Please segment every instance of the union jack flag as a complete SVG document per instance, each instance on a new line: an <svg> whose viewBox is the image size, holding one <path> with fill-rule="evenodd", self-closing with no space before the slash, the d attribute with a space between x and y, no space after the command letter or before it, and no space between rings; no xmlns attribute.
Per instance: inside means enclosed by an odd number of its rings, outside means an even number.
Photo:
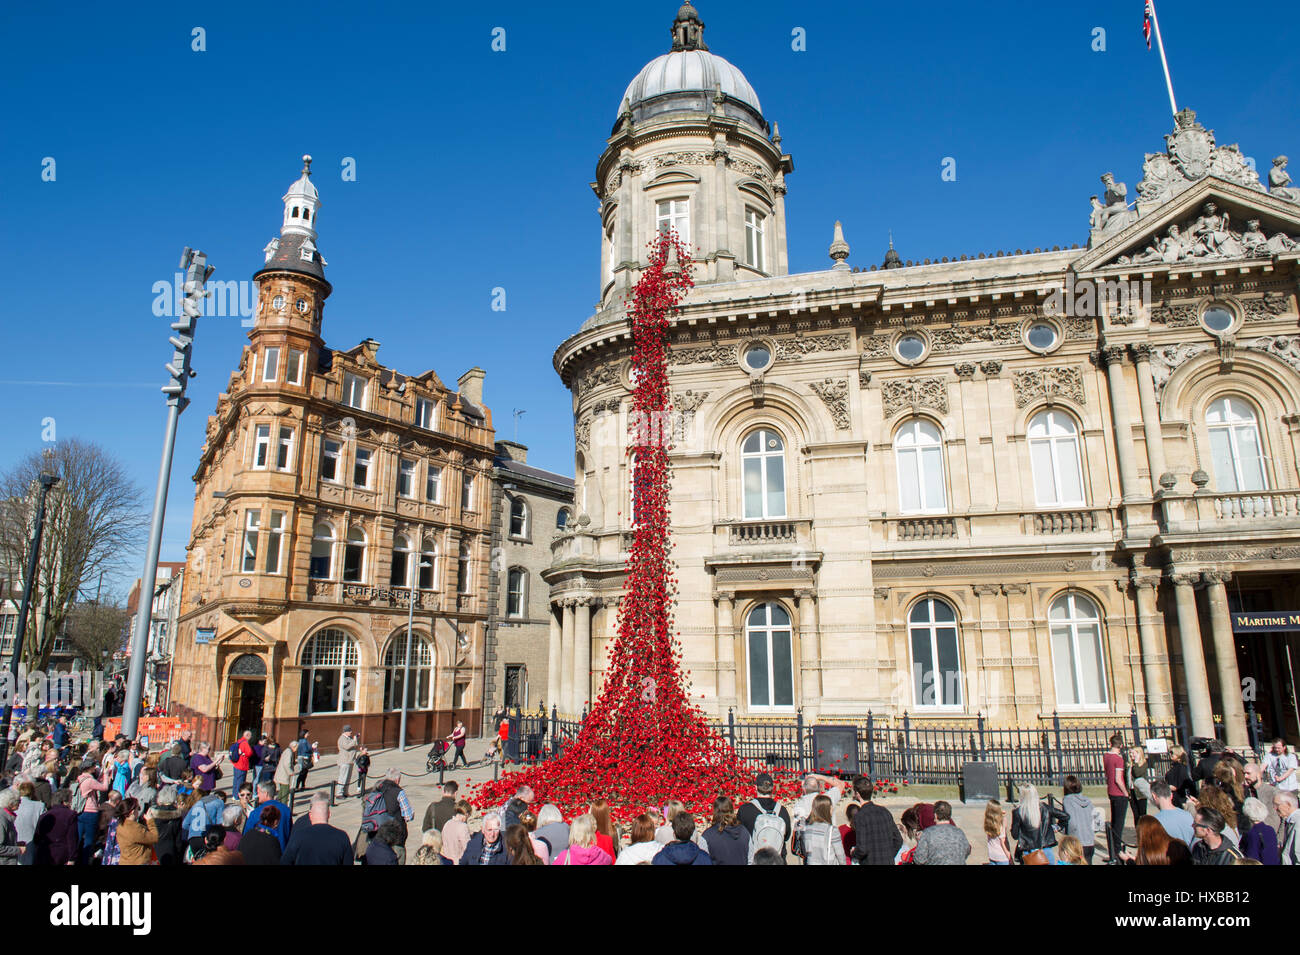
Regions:
<svg viewBox="0 0 1300 955"><path fill-rule="evenodd" d="M1144 7L1144 17L1143 30L1147 48L1149 51L1151 48L1152 24L1152 16L1153 12L1152 5L1152 0L1145 0Z"/></svg>

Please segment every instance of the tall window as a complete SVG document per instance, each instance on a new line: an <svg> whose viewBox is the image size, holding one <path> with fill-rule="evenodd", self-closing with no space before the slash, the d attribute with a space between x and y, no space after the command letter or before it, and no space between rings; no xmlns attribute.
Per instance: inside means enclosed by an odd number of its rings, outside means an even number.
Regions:
<svg viewBox="0 0 1300 955"><path fill-rule="evenodd" d="M241 573L254 573L256 569L256 560L261 514L256 510L251 510L246 513L246 520L243 538Z"/></svg>
<svg viewBox="0 0 1300 955"><path fill-rule="evenodd" d="M359 409L365 409L366 389L366 379L350 373L345 373L343 384L343 402L348 406Z"/></svg>
<svg viewBox="0 0 1300 955"><path fill-rule="evenodd" d="M958 708L963 705L963 695L956 615L952 607L943 600L928 597L914 605L908 617L914 696L914 705L921 707L943 707Z"/></svg>
<svg viewBox="0 0 1300 955"><path fill-rule="evenodd" d="M397 485L397 495L406 498L414 498L415 494L416 469L417 465L415 460L399 459L399 467Z"/></svg>
<svg viewBox="0 0 1300 955"><path fill-rule="evenodd" d="M516 497L511 500L510 507L510 536L521 537L527 536L527 506L522 497Z"/></svg>
<svg viewBox="0 0 1300 955"><path fill-rule="evenodd" d="M1080 451L1077 426L1072 417L1060 411L1050 410L1038 413L1029 423L1028 436L1034 479L1036 503L1041 506L1084 505Z"/></svg>
<svg viewBox="0 0 1300 955"><path fill-rule="evenodd" d="M1099 611L1093 601L1084 595L1068 592L1056 598L1049 607L1049 619L1058 704L1062 706L1104 706L1108 703Z"/></svg>
<svg viewBox="0 0 1300 955"><path fill-rule="evenodd" d="M410 683L405 704L411 709L426 709L432 706L431 698L434 670L434 650L430 643L419 633L413 635L410 652ZM396 634L390 642L384 658L385 678L385 709L398 711L402 706L402 687L407 659L407 632L403 630Z"/></svg>
<svg viewBox="0 0 1300 955"><path fill-rule="evenodd" d="M461 495L461 510L472 510L473 504L474 477L471 472L465 471L462 478Z"/></svg>
<svg viewBox="0 0 1300 955"><path fill-rule="evenodd" d="M788 612L779 604L767 603L756 608L748 615L746 625L746 641L748 654L749 704L751 710L793 709L794 703L794 681L791 622Z"/></svg>
<svg viewBox="0 0 1300 955"><path fill-rule="evenodd" d="M557 530L565 530L570 520L570 511L566 508L562 508L557 511L555 525Z"/></svg>
<svg viewBox="0 0 1300 955"><path fill-rule="evenodd" d="M327 439L322 442L321 475L322 481L337 482L339 478L341 447L340 442Z"/></svg>
<svg viewBox="0 0 1300 955"><path fill-rule="evenodd" d="M901 513L942 513L946 511L945 487L941 436L937 427L922 419L914 419L901 426L896 434L894 443L898 472Z"/></svg>
<svg viewBox="0 0 1300 955"><path fill-rule="evenodd" d="M407 587L409 583L409 573L412 553L409 538L403 535L396 535L394 539L390 577L390 585L397 587Z"/></svg>
<svg viewBox="0 0 1300 955"><path fill-rule="evenodd" d="M524 616L525 598L526 572L518 567L509 571L507 583L507 617L520 617Z"/></svg>
<svg viewBox="0 0 1300 955"><path fill-rule="evenodd" d="M325 580L332 579L332 563L333 549L335 540L333 527L324 521L314 524L312 546L309 567L309 574L311 578Z"/></svg>
<svg viewBox="0 0 1300 955"><path fill-rule="evenodd" d="M279 471L287 471L291 469L293 443L295 434L294 428L280 427L279 432L276 467Z"/></svg>
<svg viewBox="0 0 1300 955"><path fill-rule="evenodd" d="M786 516L784 460L784 446L781 436L774 431L763 429L750 433L742 444L742 462L745 518L773 518Z"/></svg>
<svg viewBox="0 0 1300 955"><path fill-rule="evenodd" d="M615 260L617 255L617 249L615 241L615 222L611 221L605 233L605 259L604 284L609 284L613 279L614 271L617 264Z"/></svg>
<svg viewBox="0 0 1300 955"><path fill-rule="evenodd" d="M289 349L287 353L286 364L286 382L292 384L302 384L302 375L304 352L296 349Z"/></svg>
<svg viewBox="0 0 1300 955"><path fill-rule="evenodd" d="M427 430L434 430L435 426L435 403L431 399L425 398L418 398L416 402L416 425L421 428Z"/></svg>
<svg viewBox="0 0 1300 955"><path fill-rule="evenodd" d="M442 470L439 466L430 463L427 465L426 488L426 500L431 503L438 503L440 499L440 490Z"/></svg>
<svg viewBox="0 0 1300 955"><path fill-rule="evenodd" d="M270 520L267 530L267 545L264 566L266 574L280 574L280 568L283 539L285 531L286 512L272 510L270 516Z"/></svg>
<svg viewBox="0 0 1300 955"><path fill-rule="evenodd" d="M682 243L690 243L689 201L685 199L674 199L657 203L656 216L657 232L662 233L674 230Z"/></svg>
<svg viewBox="0 0 1300 955"><path fill-rule="evenodd" d="M278 365L280 350L278 347L270 347L265 350L265 355L263 365L263 382L274 382L278 374Z"/></svg>
<svg viewBox="0 0 1300 955"><path fill-rule="evenodd" d="M747 208L745 212L746 254L747 264L761 271L765 270L765 216L755 209Z"/></svg>
<svg viewBox="0 0 1300 955"><path fill-rule="evenodd" d="M270 437L271 429L269 425L256 425L255 432L253 462L253 469L265 469L268 465L270 453Z"/></svg>
<svg viewBox="0 0 1300 955"><path fill-rule="evenodd" d="M436 543L431 538L427 538L423 541L419 571L419 589L424 590L436 589L438 552Z"/></svg>
<svg viewBox="0 0 1300 955"><path fill-rule="evenodd" d="M343 571L343 581L350 583L359 583L363 581L366 546L366 535L360 528L354 527L349 530L344 550Z"/></svg>
<svg viewBox="0 0 1300 955"><path fill-rule="evenodd" d="M359 655L356 643L343 630L327 629L319 632L309 640L303 651L301 664L303 668L300 701L300 714L305 715L320 713L351 712L356 710L357 669L359 665Z"/></svg>
<svg viewBox="0 0 1300 955"><path fill-rule="evenodd" d="M1264 459L1256 415L1250 405L1238 397L1223 397L1214 401L1207 410L1206 420L1209 433L1216 489L1223 492L1260 491L1268 488Z"/></svg>
<svg viewBox="0 0 1300 955"><path fill-rule="evenodd" d="M369 488L369 476L372 453L370 449L356 448L354 454L354 467L353 482L356 487Z"/></svg>
<svg viewBox="0 0 1300 955"><path fill-rule="evenodd" d="M457 592L461 594L469 593L470 547L463 542L459 548L457 564Z"/></svg>

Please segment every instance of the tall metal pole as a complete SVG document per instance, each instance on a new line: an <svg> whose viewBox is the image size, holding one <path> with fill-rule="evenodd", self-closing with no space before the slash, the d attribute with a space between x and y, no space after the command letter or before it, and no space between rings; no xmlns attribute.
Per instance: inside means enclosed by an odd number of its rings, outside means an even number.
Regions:
<svg viewBox="0 0 1300 955"><path fill-rule="evenodd" d="M13 692L5 694L3 714L0 718L0 767L7 760L13 704L13 695L17 693L19 670L31 600L34 581L38 568L39 557L48 491L60 480L56 475L45 473L40 475L41 489L33 536L30 548L28 566L21 599L19 619L10 661L10 686Z"/></svg>
<svg viewBox="0 0 1300 955"><path fill-rule="evenodd" d="M120 733L131 739L137 735L157 568L176 435L180 414L189 403L184 393L189 380L194 374L189 366L196 322L202 313L202 299L210 294L202 287L213 271L206 263L206 256L187 247L183 253L180 267L186 270L183 312L171 326L177 333L169 339L175 350L172 361L166 367L173 380L161 390L167 395L168 415L147 550L140 585L141 600L148 594L148 607L138 609L134 635L131 643L129 673Z"/></svg>
<svg viewBox="0 0 1300 955"><path fill-rule="evenodd" d="M401 721L399 733L399 751L405 752L407 748L407 723L410 694L409 685L410 677L411 655L413 640L413 614L416 591L416 586L409 586L408 591L408 625L406 635L406 640L402 687ZM421 560L415 570L415 584L419 582L419 570L433 565Z"/></svg>
<svg viewBox="0 0 1300 955"><path fill-rule="evenodd" d="M1158 17L1156 13L1154 0L1148 0L1148 6L1150 10L1166 82L1172 114L1176 117L1178 112L1161 34Z"/></svg>

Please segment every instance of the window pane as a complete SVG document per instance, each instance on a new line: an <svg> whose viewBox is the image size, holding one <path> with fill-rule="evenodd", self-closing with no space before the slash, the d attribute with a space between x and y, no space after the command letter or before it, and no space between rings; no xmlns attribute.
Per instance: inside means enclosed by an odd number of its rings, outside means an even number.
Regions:
<svg viewBox="0 0 1300 955"><path fill-rule="evenodd" d="M1082 676L1084 697L1081 702L1088 704L1103 704L1107 702L1104 671L1104 660L1099 628L1094 625L1086 625L1078 628L1078 645L1080 657L1078 665Z"/></svg>
<svg viewBox="0 0 1300 955"><path fill-rule="evenodd" d="M344 568L343 579L347 582L360 582L361 578L364 548L353 544L349 544L345 547L344 558Z"/></svg>
<svg viewBox="0 0 1300 955"><path fill-rule="evenodd" d="M1083 493L1077 439L1058 439L1056 443L1058 465L1060 469L1060 482L1062 497L1059 503L1083 503Z"/></svg>
<svg viewBox="0 0 1300 955"><path fill-rule="evenodd" d="M1264 490L1266 486L1262 465L1262 454L1259 446L1258 431L1253 427L1239 427L1235 429L1238 440L1238 454L1241 473L1241 490L1246 491Z"/></svg>
<svg viewBox="0 0 1300 955"><path fill-rule="evenodd" d="M782 456L772 456L767 459L767 517L781 517L785 515L785 501L784 460Z"/></svg>
<svg viewBox="0 0 1300 955"><path fill-rule="evenodd" d="M743 466L744 494L744 517L749 518L762 517L762 483L761 460L756 458L745 459Z"/></svg>
<svg viewBox="0 0 1300 955"><path fill-rule="evenodd" d="M920 491L921 483L918 471L919 454L913 449L905 449L898 452L900 508L903 512L913 512L921 510L921 502Z"/></svg>
<svg viewBox="0 0 1300 955"><path fill-rule="evenodd" d="M770 613L770 618L772 626L777 627L790 627L790 616L780 604L769 604L767 606Z"/></svg>
<svg viewBox="0 0 1300 955"><path fill-rule="evenodd" d="M945 493L943 483L943 475L941 450L936 447L923 449L920 453L921 469L921 475L925 492L924 501L924 507L928 510L946 510Z"/></svg>
<svg viewBox="0 0 1300 955"><path fill-rule="evenodd" d="M1073 657L1073 649L1069 627L1053 628L1051 633L1053 660L1058 704L1064 706L1072 706L1080 704L1076 689L1077 684L1076 663Z"/></svg>
<svg viewBox="0 0 1300 955"><path fill-rule="evenodd" d="M336 669L318 669L311 671L312 687L312 693L310 706L311 712L333 712L339 709L339 704L341 684L341 671Z"/></svg>
<svg viewBox="0 0 1300 955"><path fill-rule="evenodd" d="M794 702L792 647L791 635L789 631L774 631L771 638L772 646L773 680L773 704L780 706L792 706Z"/></svg>
<svg viewBox="0 0 1300 955"><path fill-rule="evenodd" d="M955 612L952 607L942 600L932 600L930 603L934 621L942 623L951 623L955 622L956 618Z"/></svg>
<svg viewBox="0 0 1300 955"><path fill-rule="evenodd" d="M751 706L768 706L772 702L769 690L767 646L766 633L759 631L749 633L749 658L750 702Z"/></svg>
<svg viewBox="0 0 1300 955"><path fill-rule="evenodd" d="M956 629L950 628L938 628L936 641L939 655L939 677L940 681L938 702L944 705L955 706L963 704L960 662Z"/></svg>
<svg viewBox="0 0 1300 955"><path fill-rule="evenodd" d="M1058 503L1049 442L1045 441L1035 441L1030 444L1036 500L1038 504L1046 505Z"/></svg>
<svg viewBox="0 0 1300 955"><path fill-rule="evenodd" d="M1209 432L1216 490L1223 492L1231 492L1239 490L1230 447L1230 431L1225 428L1213 428Z"/></svg>
<svg viewBox="0 0 1300 955"><path fill-rule="evenodd" d="M934 705L936 701L934 683L935 679L930 640L930 630L926 629L914 629L911 636L914 692L915 705Z"/></svg>

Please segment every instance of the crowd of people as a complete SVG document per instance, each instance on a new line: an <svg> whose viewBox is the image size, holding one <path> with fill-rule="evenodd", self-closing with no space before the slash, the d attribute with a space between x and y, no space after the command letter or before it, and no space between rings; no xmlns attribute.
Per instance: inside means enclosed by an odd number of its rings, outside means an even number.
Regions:
<svg viewBox="0 0 1300 955"><path fill-rule="evenodd" d="M218 753L187 731L158 752L125 738L74 744L65 716L44 724L32 723L18 736L0 780L0 864L85 865L402 865L784 865L966 865L973 850L948 801L918 802L898 815L873 800L875 785L866 775L847 781L815 773L803 778L803 796L786 804L776 798L773 776L761 772L745 799L720 794L700 817L675 799L649 809L620 827L608 802L599 798L571 819L523 785L506 804L479 814L450 780L423 814L419 847L408 861L406 847L416 816L398 769L389 769L368 789L369 752L349 725L340 734L334 793L313 792L303 815L293 818L291 792L302 789L319 754L305 732L286 746L245 731L227 751ZM1022 783L1015 805L989 800L982 819L988 865L1057 865L1300 864L1300 782L1296 756L1278 739L1260 761L1239 755L1215 740L1193 765L1180 747L1172 747L1168 772L1155 774L1142 748L1126 749L1117 735L1103 761L1110 815L1086 796L1077 776L1065 776L1061 799ZM355 771L362 808L360 829L352 836L330 822L333 799L348 798ZM1135 845L1124 844L1128 813L1136 819ZM466 733L459 724L451 738L462 760ZM1099 832L1105 844L1104 860L1097 854Z"/></svg>

